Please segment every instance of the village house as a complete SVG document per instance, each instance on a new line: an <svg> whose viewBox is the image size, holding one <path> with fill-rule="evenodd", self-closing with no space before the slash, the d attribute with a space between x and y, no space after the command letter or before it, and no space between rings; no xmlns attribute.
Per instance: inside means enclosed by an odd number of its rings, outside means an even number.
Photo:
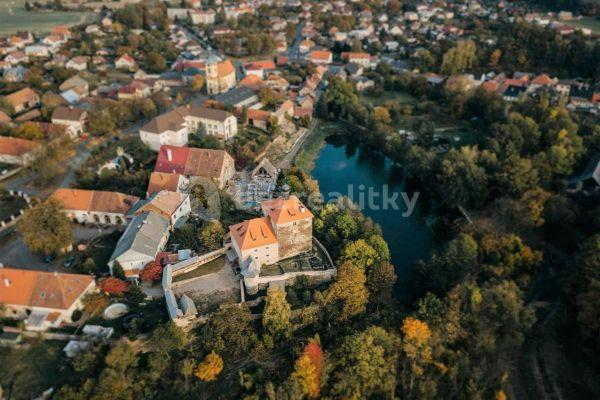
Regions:
<svg viewBox="0 0 600 400"><path fill-rule="evenodd" d="M15 113L20 113L26 111L35 107L40 104L40 97L36 92L29 88L25 88L4 97L4 100L10 104L13 108Z"/></svg>
<svg viewBox="0 0 600 400"><path fill-rule="evenodd" d="M90 58L87 56L76 56L68 61L65 65L66 68L72 70L83 71L87 69L87 64Z"/></svg>
<svg viewBox="0 0 600 400"><path fill-rule="evenodd" d="M43 331L53 327L58 327L64 322L70 322L74 311L83 308L82 298L95 290L95 282L93 277L88 275L41 271L26 269L5 268L0 268L0 302L3 306L0 310L0 314L6 318L24 320L26 330Z"/></svg>
<svg viewBox="0 0 600 400"><path fill-rule="evenodd" d="M139 132L141 140L146 144L154 151L158 151L162 145L185 146L188 141L188 135L197 132L201 127L205 134L216 136L219 139L225 141L230 139L237 134L237 119L231 113L221 110L203 107L195 105L180 106L180 107L154 118L147 124L142 127Z"/></svg>
<svg viewBox="0 0 600 400"><path fill-rule="evenodd" d="M0 163L13 164L23 166L29 165L35 158L36 152L39 148L39 144L33 141L14 137L0 136Z"/></svg>
<svg viewBox="0 0 600 400"><path fill-rule="evenodd" d="M107 225L127 225L131 219L130 212L139 200L139 197L124 194L117 192L62 188L55 190L51 197L60 203L67 217L77 223L89 223Z"/></svg>
<svg viewBox="0 0 600 400"><path fill-rule="evenodd" d="M190 195L188 194L165 190L161 190L161 191L153 193L148 199L140 201L136 207L134 214L137 215L146 211L156 213L168 219L171 226L175 226L180 219L184 221L191 211Z"/></svg>
<svg viewBox="0 0 600 400"><path fill-rule="evenodd" d="M156 213L145 211L135 216L119 240L109 260L108 265L113 275L113 268L117 262L123 269L127 278L133 280L137 280L141 271L146 264L155 260L160 251L162 251L168 240L170 232L170 225L168 219Z"/></svg>
<svg viewBox="0 0 600 400"><path fill-rule="evenodd" d="M331 64L333 59L333 54L329 51L318 50L314 50L310 52L309 56L309 60L314 63L318 65L319 64Z"/></svg>
<svg viewBox="0 0 600 400"><path fill-rule="evenodd" d="M245 107L249 107L259 102L258 94L254 90L250 88L245 86L240 86L232 89L225 93L222 93L214 97L214 100L226 106L234 108Z"/></svg>
<svg viewBox="0 0 600 400"><path fill-rule="evenodd" d="M87 116L87 112L83 109L72 107L56 107L52 114L52 123L58 125L65 126L66 132L71 138L75 138L83 133Z"/></svg>
<svg viewBox="0 0 600 400"><path fill-rule="evenodd" d="M189 13L192 23L196 25L200 24L203 25L211 25L215 23L216 12L212 8L207 10L190 10Z"/></svg>
<svg viewBox="0 0 600 400"><path fill-rule="evenodd" d="M205 65L206 87L208 95L223 93L233 88L236 84L236 73L235 68L229 59L222 61L217 56L210 56Z"/></svg>
<svg viewBox="0 0 600 400"><path fill-rule="evenodd" d="M161 172L153 171L150 177L147 192L147 197L149 197L155 193L165 190L173 192L182 192L188 189L189 185L189 179L182 174Z"/></svg>
<svg viewBox="0 0 600 400"><path fill-rule="evenodd" d="M29 62L29 59L26 53L22 51L16 51L7 55L4 59L5 62L9 64L14 65L21 64L21 63L25 64Z"/></svg>
<svg viewBox="0 0 600 400"><path fill-rule="evenodd" d="M120 87L117 95L119 99L137 99L149 97L152 93L151 88L149 85L141 81L136 80L129 84L124 86Z"/></svg>
<svg viewBox="0 0 600 400"><path fill-rule="evenodd" d="M58 87L61 92L66 92L72 90L79 94L81 96L86 96L89 91L89 83L78 75L76 75L66 80Z"/></svg>
<svg viewBox="0 0 600 400"><path fill-rule="evenodd" d="M115 60L115 67L118 69L132 71L136 66L135 60L130 56L128 54L124 54L120 56Z"/></svg>
<svg viewBox="0 0 600 400"><path fill-rule="evenodd" d="M224 150L204 149L163 145L160 149L155 167L155 172L160 172L181 174L191 179L198 177L207 178L216 185L218 189L223 189L229 180L233 178L236 172L234 159Z"/></svg>
<svg viewBox="0 0 600 400"><path fill-rule="evenodd" d="M356 64L361 66L364 68L369 68L371 61L371 57L368 53L356 52L342 52L341 55L342 60L347 62Z"/></svg>

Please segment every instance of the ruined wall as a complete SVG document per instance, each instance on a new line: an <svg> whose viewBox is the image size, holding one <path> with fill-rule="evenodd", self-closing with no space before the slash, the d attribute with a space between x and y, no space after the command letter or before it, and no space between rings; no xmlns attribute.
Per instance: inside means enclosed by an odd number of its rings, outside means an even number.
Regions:
<svg viewBox="0 0 600 400"><path fill-rule="evenodd" d="M307 219L282 225L278 225L276 229L276 233L279 245L279 258L282 259L288 258L299 254L305 252L311 251L312 247L312 218L307 218Z"/></svg>

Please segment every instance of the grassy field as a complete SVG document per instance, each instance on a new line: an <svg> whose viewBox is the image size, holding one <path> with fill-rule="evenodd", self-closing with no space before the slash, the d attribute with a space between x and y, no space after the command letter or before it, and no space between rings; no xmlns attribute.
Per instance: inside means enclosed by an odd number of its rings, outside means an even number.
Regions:
<svg viewBox="0 0 600 400"><path fill-rule="evenodd" d="M600 34L600 20L593 17L583 17L578 20L567 21L566 24L574 26L580 28L586 28L591 29L594 34Z"/></svg>
<svg viewBox="0 0 600 400"><path fill-rule="evenodd" d="M389 101L394 101L400 104L415 104L418 100L409 93L396 91L386 91L380 96L375 97L371 96L364 96L363 98L368 102L376 106L383 104Z"/></svg>
<svg viewBox="0 0 600 400"><path fill-rule="evenodd" d="M27 30L36 33L40 33L49 32L54 26L63 24L70 25L75 25L90 21L95 17L95 13L65 12L29 12L24 9L25 0L2 0L0 3L0 35L9 35L20 30Z"/></svg>
<svg viewBox="0 0 600 400"><path fill-rule="evenodd" d="M173 278L173 282L180 282L188 279L195 278L217 272L223 268L225 264L225 256L221 256L191 271L177 276Z"/></svg>

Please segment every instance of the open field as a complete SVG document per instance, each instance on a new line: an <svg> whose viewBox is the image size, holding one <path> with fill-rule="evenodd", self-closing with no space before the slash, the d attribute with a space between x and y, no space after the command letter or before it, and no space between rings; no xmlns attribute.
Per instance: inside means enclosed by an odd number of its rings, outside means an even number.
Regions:
<svg viewBox="0 0 600 400"><path fill-rule="evenodd" d="M376 106L383 104L389 101L397 102L400 104L415 104L417 101L417 99L409 93L400 91L385 91L382 95L374 97L375 96L364 96L364 99L368 102Z"/></svg>
<svg viewBox="0 0 600 400"><path fill-rule="evenodd" d="M9 35L20 30L27 30L36 33L40 33L49 32L54 26L63 24L70 25L75 25L84 23L91 20L95 17L95 13L65 12L29 12L24 9L25 0L5 0L0 2L0 35Z"/></svg>
<svg viewBox="0 0 600 400"><path fill-rule="evenodd" d="M600 20L593 17L582 17L579 20L575 19L571 21L567 21L564 23L580 28L586 28L591 29L594 34L600 34Z"/></svg>

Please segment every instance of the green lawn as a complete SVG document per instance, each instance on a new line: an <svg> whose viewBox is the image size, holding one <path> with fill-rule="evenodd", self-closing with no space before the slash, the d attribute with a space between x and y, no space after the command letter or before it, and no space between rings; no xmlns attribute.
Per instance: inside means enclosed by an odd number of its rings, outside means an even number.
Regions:
<svg viewBox="0 0 600 400"><path fill-rule="evenodd" d="M380 96L375 97L371 96L362 96L366 101L376 106L383 104L389 101L394 101L400 104L404 104L409 105L417 103L417 99L409 93L400 91L386 91Z"/></svg>
<svg viewBox="0 0 600 400"><path fill-rule="evenodd" d="M600 19L593 17L583 17L579 20L575 19L571 21L565 21L566 24L581 28L586 28L591 29L594 34L600 34Z"/></svg>
<svg viewBox="0 0 600 400"><path fill-rule="evenodd" d="M8 35L20 30L27 30L36 33L40 33L49 32L54 26L63 24L72 25L81 24L92 20L96 16L92 13L70 12L29 12L24 9L25 0L2 0L0 3L0 35Z"/></svg>
<svg viewBox="0 0 600 400"><path fill-rule="evenodd" d="M64 378L62 368L66 360L62 348L67 344L63 342L40 341L35 340L22 347L16 348L0 347L0 384L7 398L18 400L37 398L42 392L63 382Z"/></svg>
<svg viewBox="0 0 600 400"><path fill-rule="evenodd" d="M225 263L225 256L222 256L205 264L191 271L177 276L173 278L173 282L178 282L193 278L199 277L220 271L224 267Z"/></svg>

